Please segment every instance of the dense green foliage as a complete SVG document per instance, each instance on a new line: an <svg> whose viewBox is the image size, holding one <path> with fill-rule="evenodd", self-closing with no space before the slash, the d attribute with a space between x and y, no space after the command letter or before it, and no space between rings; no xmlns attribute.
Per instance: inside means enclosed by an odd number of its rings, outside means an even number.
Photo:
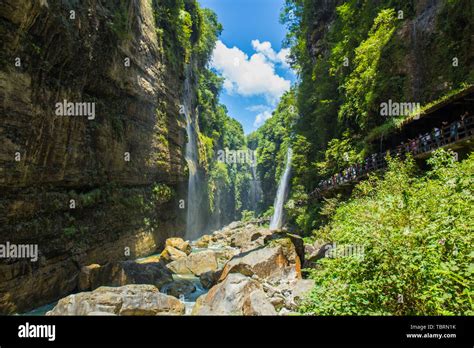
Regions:
<svg viewBox="0 0 474 348"><path fill-rule="evenodd" d="M474 156L460 163L455 162L452 155L439 150L429 161L433 168L424 176L416 177L414 164L410 159L404 163L392 160L384 178L372 177L358 186L352 198L332 208L333 213L328 224L314 233L315 238L333 241L337 244L336 250L340 251L349 246L363 246L363 254L323 259L317 269L311 271L311 277L316 280L316 287L301 309L302 313L310 313L318 315L451 315L474 314L473 299L473 272L474 214L472 210L474 182Z"/></svg>
<svg viewBox="0 0 474 348"><path fill-rule="evenodd" d="M308 0L287 0L281 19L288 27L286 43L291 49L291 61L301 77L297 103L301 117L297 126L297 133L306 138L311 145L307 170L315 180L347 164L345 160L325 161L331 154L325 154L332 140L345 138L346 145L360 157L371 150L371 144L363 140L372 129L392 120L380 117L379 109L380 103L389 99L403 101L413 101L426 104L468 83L474 83L471 43L468 32L473 30L472 3L465 0L443 2L434 31L436 39L425 37L415 38L424 29L408 22L416 15L416 4L412 1L387 0L378 2L353 0L322 3ZM460 64L454 68L451 63L454 56L458 58ZM445 81L443 90L436 81ZM390 130L391 126L380 129Z"/></svg>

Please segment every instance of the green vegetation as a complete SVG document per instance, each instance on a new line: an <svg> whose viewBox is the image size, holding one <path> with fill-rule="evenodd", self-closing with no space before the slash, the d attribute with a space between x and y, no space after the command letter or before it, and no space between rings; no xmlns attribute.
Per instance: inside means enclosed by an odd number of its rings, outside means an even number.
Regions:
<svg viewBox="0 0 474 348"><path fill-rule="evenodd" d="M162 204L170 201L174 194L173 190L168 186L165 184L160 183L156 183L153 188L152 190L154 201L158 204Z"/></svg>
<svg viewBox="0 0 474 348"><path fill-rule="evenodd" d="M270 119L255 132L249 135L249 139L257 149L257 168L262 184L262 188L264 195L264 202L265 206L272 205L280 177L283 171L288 147L294 134L292 126L294 125L298 117L296 105L296 97L295 90L291 90L282 96L280 103ZM304 151L298 148L293 152L298 156L304 156ZM298 158L294 159L298 162Z"/></svg>
<svg viewBox="0 0 474 348"><path fill-rule="evenodd" d="M198 94L200 139L206 153L199 156L201 160L206 159L206 167L208 171L208 193L211 213L218 213L217 205L221 207L220 213L224 221L229 221L240 218L241 211L249 207L251 199L248 195L251 177L249 163L230 163L233 161L223 161L218 156L229 151L247 151L248 148L242 127L239 122L229 116L224 105L219 104L218 97L222 88L223 80L213 72L206 69L199 74Z"/></svg>
<svg viewBox="0 0 474 348"><path fill-rule="evenodd" d="M460 163L454 161L452 154L440 150L428 161L433 168L425 175L417 177L414 162L409 159L404 163L394 160L390 161L389 169L383 178L375 177L358 185L355 194L347 202L342 202L335 208L328 224L314 232L314 237L336 242L339 250L351 245L363 246L363 254L334 258L325 258L320 263L320 267L310 271L310 276L316 280L316 286L312 294L301 308L302 313L325 315L473 315L473 276L474 270L472 246L474 242L473 220L474 156Z"/></svg>
<svg viewBox="0 0 474 348"><path fill-rule="evenodd" d="M333 158L334 145L343 141L355 157L363 157L372 150L372 144L365 141L390 129L403 120L386 119L379 114L380 103L389 99L418 102L424 105L474 82L472 58L469 52L470 43L467 31L472 30L472 7L468 0L460 0L443 3L431 41L424 38L425 46L418 47L423 38L416 39L417 29L407 22L415 17L415 4L411 1L386 0L377 2L351 0L343 2L321 4L311 0L287 0L281 18L288 28L286 44L291 50L292 66L300 73L301 81L297 89L297 105L301 117L296 126L296 132L309 143L307 167L301 169L316 182L329 173L334 173L348 162L341 158ZM453 55L460 62L456 68L452 66ZM443 89L438 81L444 81ZM404 25L405 33L400 32Z"/></svg>
<svg viewBox="0 0 474 348"><path fill-rule="evenodd" d="M120 0L118 7L114 13L110 27L117 37L121 40L126 40L131 38L131 29L130 27L131 23L129 13L131 3L124 0Z"/></svg>

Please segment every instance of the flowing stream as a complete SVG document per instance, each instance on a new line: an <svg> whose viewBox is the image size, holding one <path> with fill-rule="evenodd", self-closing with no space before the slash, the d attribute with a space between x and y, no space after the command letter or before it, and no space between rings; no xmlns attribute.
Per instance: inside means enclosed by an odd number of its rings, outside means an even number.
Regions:
<svg viewBox="0 0 474 348"><path fill-rule="evenodd" d="M270 230L276 230L281 228L283 224L283 207L288 194L289 188L289 183L291 170L292 149L288 147L286 165L283 175L281 176L274 204L274 213L271 219L270 224Z"/></svg>

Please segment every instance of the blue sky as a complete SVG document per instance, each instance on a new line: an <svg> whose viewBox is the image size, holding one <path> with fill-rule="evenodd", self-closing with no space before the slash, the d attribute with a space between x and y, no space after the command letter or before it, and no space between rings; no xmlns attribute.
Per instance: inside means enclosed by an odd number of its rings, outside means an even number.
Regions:
<svg viewBox="0 0 474 348"><path fill-rule="evenodd" d="M263 123L270 116L276 105L281 94L288 89L295 80L295 76L286 63L287 50L280 47L285 36L285 27L279 23L279 15L285 0L200 0L200 6L212 9L217 15L224 28L214 51L211 67L218 73L226 79L220 98L221 103L227 106L230 116L238 120L243 126L246 134L250 133Z"/></svg>

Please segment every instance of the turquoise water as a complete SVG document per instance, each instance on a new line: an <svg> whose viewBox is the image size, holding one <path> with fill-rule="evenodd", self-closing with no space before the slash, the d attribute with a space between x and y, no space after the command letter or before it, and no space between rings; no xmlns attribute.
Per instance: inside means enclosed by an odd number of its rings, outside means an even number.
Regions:
<svg viewBox="0 0 474 348"><path fill-rule="evenodd" d="M31 311L27 312L17 315L34 316L44 316L48 311L52 310L57 303L57 301L52 303L36 308Z"/></svg>
<svg viewBox="0 0 474 348"><path fill-rule="evenodd" d="M185 314L190 315L198 297L208 292L208 290L203 287L198 277L191 275L180 275L174 274L172 278L176 281L183 280L187 280L192 282L196 289L195 291L189 294L180 296L180 301L184 303L185 307ZM163 286L160 290L160 292L167 294L168 288L171 283L170 283Z"/></svg>

